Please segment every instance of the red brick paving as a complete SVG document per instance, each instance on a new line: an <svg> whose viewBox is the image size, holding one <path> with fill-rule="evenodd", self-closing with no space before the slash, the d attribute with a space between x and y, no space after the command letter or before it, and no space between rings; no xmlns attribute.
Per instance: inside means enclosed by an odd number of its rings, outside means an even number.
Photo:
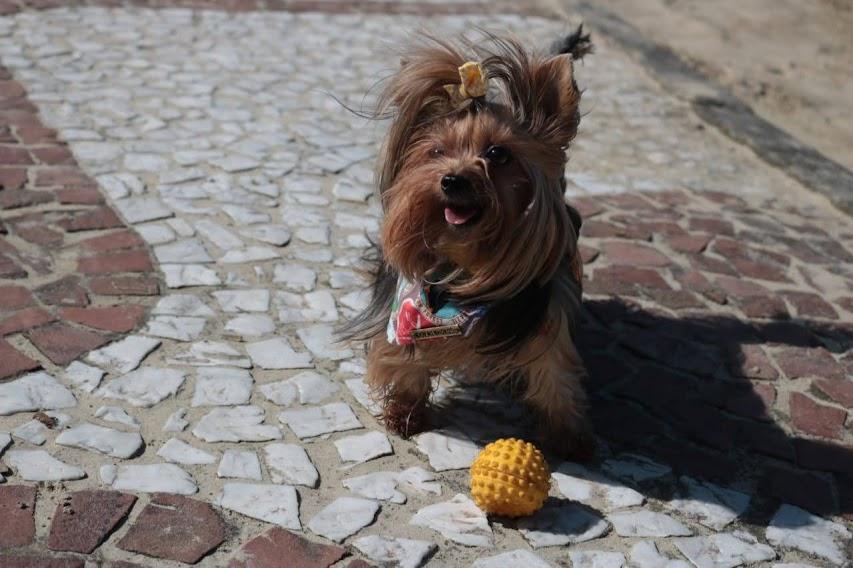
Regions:
<svg viewBox="0 0 853 568"><path fill-rule="evenodd" d="M108 339L103 335L83 329L79 329L63 323L57 323L29 331L26 335L30 342L54 364L64 366L79 358L89 351L93 350L107 343Z"/></svg>
<svg viewBox="0 0 853 568"><path fill-rule="evenodd" d="M43 555L29 555L13 556L2 556L3 568L84 568L85 563L81 558L61 557L54 557Z"/></svg>
<svg viewBox="0 0 853 568"><path fill-rule="evenodd" d="M119 548L153 557L179 561L192 564L197 562L204 556L217 548L226 538L226 526L210 504L180 496L160 493L153 495L149 504L145 507L124 536L117 544Z"/></svg>
<svg viewBox="0 0 853 568"><path fill-rule="evenodd" d="M68 146L57 140L55 131L42 126L35 107L27 101L25 89L0 66L0 336L15 337L22 334L46 357L39 362L22 353L8 341L0 339L0 381L7 380L47 362L64 365L123 333L131 331L143 323L148 303L144 298L159 295L160 283L146 245L136 233L127 228L115 212L106 206L96 183L79 168ZM77 274L56 270L56 266L68 266L67 262L56 262L61 252L63 259L76 257L78 264ZM27 4L0 1L0 12ZM83 239L68 238L68 233L79 233ZM99 301L99 295L113 300L108 303ZM69 207L57 209L56 201ZM91 303L99 307L84 309Z"/></svg>
<svg viewBox="0 0 853 568"><path fill-rule="evenodd" d="M35 522L34 518L36 495L36 488L27 486L8 486L0 485L0 519L2 519L2 530L0 530L0 549L24 546L29 544L33 541L35 533Z"/></svg>
<svg viewBox="0 0 853 568"><path fill-rule="evenodd" d="M317 543L280 528L274 527L246 543L230 562L229 568L277 568L282 565L291 568L327 568L342 558L346 553L345 549L339 546Z"/></svg>
<svg viewBox="0 0 853 568"><path fill-rule="evenodd" d="M853 349L853 328L840 322L852 319L843 289L829 293L809 278L814 266L833 262L835 275L853 286L853 268L840 262L849 255L850 236L833 242L819 227L836 223L778 210L770 202L759 207L732 196L713 206L719 196L675 192L581 200L581 207L595 212L594 225L583 230L582 244L603 253L587 260L585 290L589 316L580 335L582 353L589 362L618 358L624 374L620 380L591 366L592 413L600 434L625 451L643 451L682 472L732 483L746 470L764 472L771 495L819 512L838 511L837 495L850 495L848 474L853 473L852 403L853 369L842 356ZM668 258L649 265L648 249ZM762 456L771 456L788 463L783 466ZM588 334L597 336L594 343L583 343Z"/></svg>
<svg viewBox="0 0 853 568"><path fill-rule="evenodd" d="M5 340L0 339L0 381L13 377L27 371L37 369L41 366L37 361L21 353Z"/></svg>
<svg viewBox="0 0 853 568"><path fill-rule="evenodd" d="M95 550L127 516L136 501L136 497L132 495L113 491L92 490L75 492L68 495L57 505L51 524L47 545L50 550L82 553L87 554Z"/></svg>

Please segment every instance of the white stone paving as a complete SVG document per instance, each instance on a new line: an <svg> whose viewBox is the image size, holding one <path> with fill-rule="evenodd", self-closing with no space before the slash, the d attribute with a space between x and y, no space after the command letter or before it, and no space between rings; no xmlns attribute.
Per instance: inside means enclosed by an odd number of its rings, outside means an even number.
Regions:
<svg viewBox="0 0 853 568"><path fill-rule="evenodd" d="M137 453L141 448L143 444L142 436L138 433L128 433L88 423L84 423L61 432L55 439L55 443L59 445L75 447L104 454L116 458L129 458Z"/></svg>
<svg viewBox="0 0 853 568"><path fill-rule="evenodd" d="M5 454L5 459L10 466L15 469L18 476L27 481L62 481L82 479L87 476L85 470L79 467L61 461L43 450L10 450Z"/></svg>
<svg viewBox="0 0 853 568"><path fill-rule="evenodd" d="M38 103L44 120L66 140L83 168L98 180L116 208L151 246L165 276L166 291L142 331L93 352L64 369L34 373L0 385L0 449L9 481L63 480L69 489L104 484L120 491L192 493L254 519L301 531L300 502L309 531L354 546L376 563L395 562L402 566L445 565L614 568L627 562L640 568L687 568L687 558L698 568L725 568L773 559L790 568L808 555L841 565L851 542L846 526L783 505L758 543L743 532L740 518L751 505L747 494L687 478L669 503L650 497L645 484L674 483L668 466L633 454L603 455L601 466L560 465L546 508L514 523L491 522L466 496L466 470L493 429L482 427L483 415L455 415L452 426L391 444L376 418L381 409L364 385L361 350L334 342L334 326L364 306L365 296L355 266L379 218L371 171L383 127L344 111L324 91L359 109L376 80L397 64L396 56L379 56L389 40L423 25L451 33L472 30L475 25L512 30L533 41L564 33L562 23L516 17L410 17L265 13L231 14L174 10L62 8L0 19L0 58ZM578 70L587 109L567 175L571 195L662 190L677 187L771 195L791 192L792 182L736 151L714 133L699 130L688 106L666 95L637 65L605 43ZM73 417L71 429L38 427L31 422L34 410L62 409ZM500 425L511 433L516 418L501 416Z"/></svg>
<svg viewBox="0 0 853 568"><path fill-rule="evenodd" d="M99 475L102 483L120 491L161 492L191 495L198 492L198 486L191 475L176 465L159 463L157 464L133 465L105 465L100 468Z"/></svg>

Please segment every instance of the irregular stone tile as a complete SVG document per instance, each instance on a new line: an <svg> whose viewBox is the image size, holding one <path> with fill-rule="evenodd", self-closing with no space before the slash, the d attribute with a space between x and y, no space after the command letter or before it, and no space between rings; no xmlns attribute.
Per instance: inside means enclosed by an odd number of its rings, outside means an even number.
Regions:
<svg viewBox="0 0 853 568"><path fill-rule="evenodd" d="M253 379L249 371L223 367L205 367L198 370L192 402L192 406L213 406L240 405L248 403L252 393Z"/></svg>
<svg viewBox="0 0 853 568"><path fill-rule="evenodd" d="M492 531L485 514L466 496L462 494L457 494L449 501L432 505L422 508L411 518L410 524L417 526L423 526L441 533L445 538L466 546L481 546L488 547L492 546Z"/></svg>
<svg viewBox="0 0 853 568"><path fill-rule="evenodd" d="M376 431L372 431L365 434L345 437L335 441L334 444L343 462L349 462L362 463L381 456L389 455L393 453L393 449L387 436L380 432Z"/></svg>
<svg viewBox="0 0 853 568"><path fill-rule="evenodd" d="M88 554L94 551L119 525L128 515L136 500L134 495L114 491L98 490L76 491L66 496L57 505L53 515L47 545L50 550L74 552Z"/></svg>
<svg viewBox="0 0 853 568"><path fill-rule="evenodd" d="M251 290L226 290L214 292L212 294L219 303L222 310L229 313L248 312L265 312L269 309L270 301L270 294L268 290L258 289Z"/></svg>
<svg viewBox="0 0 853 568"><path fill-rule="evenodd" d="M375 535L357 538L353 544L359 551L373 561L384 566L392 565L402 568L420 568L426 561L438 548L436 544L428 541L399 538L387 538Z"/></svg>
<svg viewBox="0 0 853 568"><path fill-rule="evenodd" d="M19 426L12 431L12 436L18 439L34 445L40 445L44 444L47 438L48 428L41 422L37 420L32 420Z"/></svg>
<svg viewBox="0 0 853 568"><path fill-rule="evenodd" d="M300 404L316 404L337 393L340 389L339 385L319 373L312 371L305 371L296 375L287 381L297 388Z"/></svg>
<svg viewBox="0 0 853 568"><path fill-rule="evenodd" d="M261 163L251 158L237 155L230 155L225 157L211 160L209 160L209 163L226 171L231 173L249 170L257 168L262 165Z"/></svg>
<svg viewBox="0 0 853 568"><path fill-rule="evenodd" d="M367 201L368 197L373 194L373 188L365 184L360 184L352 180L345 178L341 178L333 187L332 192L335 197L340 200L362 203Z"/></svg>
<svg viewBox="0 0 853 568"><path fill-rule="evenodd" d="M118 458L129 458L136 454L143 446L143 439L139 433L126 433L88 423L84 423L61 432L55 441L56 444L65 446L74 447L100 453Z"/></svg>
<svg viewBox="0 0 853 568"><path fill-rule="evenodd" d="M354 397L372 416L379 416L382 412L381 404L370 396L369 388L366 384L363 379L349 379L344 382Z"/></svg>
<svg viewBox="0 0 853 568"><path fill-rule="evenodd" d="M273 383L267 383L259 387L260 392L270 401L280 406L290 406L296 399L299 394L295 384L290 379Z"/></svg>
<svg viewBox="0 0 853 568"><path fill-rule="evenodd" d="M6 460L9 465L14 468L22 479L29 481L58 481L82 479L86 476L86 472L81 468L64 463L53 457L44 450L12 450L6 453Z"/></svg>
<svg viewBox="0 0 853 568"><path fill-rule="evenodd" d="M307 527L314 533L334 541L340 542L372 523L379 511L380 507L376 501L366 499L347 497L340 497L325 507L310 520Z"/></svg>
<svg viewBox="0 0 853 568"><path fill-rule="evenodd" d="M263 424L265 418L263 409L250 405L230 408L216 408L201 418L192 432L196 437L207 442L220 442L261 441L276 440L282 437L279 427Z"/></svg>
<svg viewBox="0 0 853 568"><path fill-rule="evenodd" d="M845 552L845 547L851 539L851 533L844 525L823 519L795 506L784 504L777 510L766 531L766 538L772 544L778 547L792 548L798 550L824 558L837 565L843 565L848 559Z"/></svg>
<svg viewBox="0 0 853 568"><path fill-rule="evenodd" d="M170 242L175 239L175 234L171 229L164 225L158 224L152 224L148 225L137 225L135 229L146 243L150 245L156 245Z"/></svg>
<svg viewBox="0 0 853 568"><path fill-rule="evenodd" d="M226 251L243 247L243 242L238 237L221 225L208 219L203 219L195 222L195 226L198 231L218 248Z"/></svg>
<svg viewBox="0 0 853 568"><path fill-rule="evenodd" d="M660 464L642 456L631 454L622 454L613 458L606 460L602 463L602 469L607 473L620 479L636 482L641 482L659 478L670 474L672 470L669 466Z"/></svg>
<svg viewBox="0 0 853 568"><path fill-rule="evenodd" d="M295 485L300 485L313 488L317 487L319 480L319 474L304 448L294 444L284 444L278 443L264 446L265 460L271 479L275 483L283 483Z"/></svg>
<svg viewBox="0 0 853 568"><path fill-rule="evenodd" d="M217 461L216 456L200 449L196 448L181 440L175 438L171 438L157 451L157 455L169 462L187 465L211 464Z"/></svg>
<svg viewBox="0 0 853 568"><path fill-rule="evenodd" d="M176 394L185 381L185 373L179 370L166 368L146 367L126 374L111 381L97 390L96 394L102 397L123 400L134 406L147 408L153 406L168 397Z"/></svg>
<svg viewBox="0 0 853 568"><path fill-rule="evenodd" d="M134 417L130 415L122 408L114 406L101 406L96 411L94 416L104 421L119 423L134 429L138 430L141 426L140 422Z"/></svg>
<svg viewBox="0 0 853 568"><path fill-rule="evenodd" d="M162 430L168 432L180 432L186 429L189 424L184 418L187 412L186 408L180 408L169 416L164 424Z"/></svg>
<svg viewBox="0 0 853 568"><path fill-rule="evenodd" d="M0 457L6 449L11 443L12 439L9 433L0 432Z"/></svg>
<svg viewBox="0 0 853 568"><path fill-rule="evenodd" d="M154 246L154 254L160 264L166 264L172 263L176 264L183 264L206 263L213 262L213 258L211 257L202 241L196 238L190 238L170 243Z"/></svg>
<svg viewBox="0 0 853 568"><path fill-rule="evenodd" d="M277 292L275 298L277 306L281 306L279 317L282 323L325 322L335 322L339 320L339 315L334 297L329 290L317 290L303 294L298 294L282 291ZM322 349L321 340L302 332L311 340ZM334 350L329 348L329 352L338 352L346 349ZM318 260L318 262L326 262L326 260Z"/></svg>
<svg viewBox="0 0 853 568"><path fill-rule="evenodd" d="M605 520L581 506L567 502L547 501L543 508L530 517L520 519L518 523L518 529L533 548L537 548L549 546L563 546L567 544L574 544L599 538L608 532L609 528L608 524Z"/></svg>
<svg viewBox="0 0 853 568"><path fill-rule="evenodd" d="M675 546L698 568L732 568L745 564L750 564L774 559L777 555L771 547L760 543L749 533L740 531L735 533L725 533L675 539Z"/></svg>
<svg viewBox="0 0 853 568"><path fill-rule="evenodd" d="M226 450L220 462L217 472L217 476L221 478L240 478L251 479L260 481L262 477L260 462L257 456L254 452L248 451Z"/></svg>
<svg viewBox="0 0 853 568"><path fill-rule="evenodd" d="M101 334L75 328L62 323L58 323L28 331L26 335L30 342L54 364L63 366L67 365L90 350L97 349L106 343L107 339Z"/></svg>
<svg viewBox="0 0 853 568"><path fill-rule="evenodd" d="M207 318L215 316L215 312L202 301L197 295L187 294L171 294L160 299L155 307L153 308L151 313L157 315L167 315L187 317L198 317Z"/></svg>
<svg viewBox="0 0 853 568"><path fill-rule="evenodd" d="M178 561L193 564L217 548L226 538L226 526L220 517L209 504L175 495L155 494L127 532L117 543L118 548L152 557Z"/></svg>
<svg viewBox="0 0 853 568"><path fill-rule="evenodd" d="M431 467L436 471L469 468L473 463L481 448L464 434L456 430L447 430L446 433L439 431L427 432L416 436L417 449L427 456Z"/></svg>
<svg viewBox="0 0 853 568"><path fill-rule="evenodd" d="M749 495L709 483L703 483L688 477L682 477L681 481L687 489L687 496L680 499L675 499L666 504L667 508L674 512L679 512L696 519L699 523L719 531L735 520L746 511L750 501Z"/></svg>
<svg viewBox="0 0 853 568"><path fill-rule="evenodd" d="M322 406L300 409L286 410L279 414L279 420L284 423L301 439L314 437L334 432L362 428L361 424L347 403L337 402Z"/></svg>
<svg viewBox="0 0 853 568"><path fill-rule="evenodd" d="M199 341L191 345L187 351L176 355L168 360L168 364L185 364L195 366L228 366L249 369L252 365L251 361L235 349L226 343L210 341Z"/></svg>
<svg viewBox="0 0 853 568"><path fill-rule="evenodd" d="M298 228L295 232L296 238L306 243L315 244L328 245L329 243L330 230L328 226L315 226L313 227L304 227Z"/></svg>
<svg viewBox="0 0 853 568"><path fill-rule="evenodd" d="M277 527L273 527L261 535L257 536L244 545L230 563L228 568L279 568L284 565L290 568L327 568L342 558L346 553L345 549L338 546L316 543L290 532Z"/></svg>
<svg viewBox="0 0 853 568"><path fill-rule="evenodd" d="M36 495L36 487L16 485L0 487L0 516L3 520L3 527L0 531L0 549L30 545L35 535L35 522L34 518Z"/></svg>
<svg viewBox="0 0 853 568"><path fill-rule="evenodd" d="M617 534L626 537L655 537L678 536L688 536L692 534L691 530L675 519L667 515L646 510L641 511L614 513L607 516Z"/></svg>
<svg viewBox="0 0 853 568"><path fill-rule="evenodd" d="M113 203L127 222L131 224L142 223L170 217L174 215L172 211L162 204L161 200L151 197L134 197L130 198L115 200Z"/></svg>
<svg viewBox="0 0 853 568"><path fill-rule="evenodd" d="M310 368L314 366L312 356L308 353L297 353L285 338L273 338L267 340L246 344L246 350L255 365L264 369L271 369L275 370L288 369Z"/></svg>
<svg viewBox="0 0 853 568"><path fill-rule="evenodd" d="M604 503L604 511L610 511L643 504L645 500L642 494L622 484L590 470L578 464L565 462L551 475L563 496L574 501L590 504L598 500Z"/></svg>
<svg viewBox="0 0 853 568"><path fill-rule="evenodd" d="M0 384L0 416L22 412L68 408L76 406L77 401L71 391L45 372L35 372L5 383Z"/></svg>
<svg viewBox="0 0 853 568"><path fill-rule="evenodd" d="M552 568L552 565L548 563L535 554L527 550L521 549L516 550L489 557L476 559L470 568L503 568L510 567L541 568Z"/></svg>
<svg viewBox="0 0 853 568"><path fill-rule="evenodd" d="M228 321L225 326L225 331L243 337L257 337L273 333L275 330L275 324L270 316L254 314L246 314L234 318Z"/></svg>
<svg viewBox="0 0 853 568"><path fill-rule="evenodd" d="M87 393L91 393L99 386L102 379L106 373L100 369L86 364L79 361L74 361L64 370L63 377L74 386Z"/></svg>
<svg viewBox="0 0 853 568"><path fill-rule="evenodd" d="M288 289L299 292L310 292L315 288L317 276L315 271L302 265L296 264L277 264L274 269L273 283L282 284Z"/></svg>
<svg viewBox="0 0 853 568"><path fill-rule="evenodd" d="M416 466L400 472L375 472L347 479L342 481L343 486L355 493L364 497L401 504L406 502L407 498L398 488L437 495L441 495L441 486L435 479L434 474Z"/></svg>
<svg viewBox="0 0 853 568"><path fill-rule="evenodd" d="M196 339L202 334L207 322L206 318L160 315L149 319L143 333L153 336L181 341L191 341Z"/></svg>
<svg viewBox="0 0 853 568"><path fill-rule="evenodd" d="M291 233L286 227L279 225L264 225L260 226L248 227L239 231L242 236L243 236L280 247L288 244L291 239Z"/></svg>
<svg viewBox="0 0 853 568"><path fill-rule="evenodd" d="M218 505L222 507L256 519L275 524L287 529L301 530L301 524L299 518L298 500L296 490L292 486L236 483L226 483L217 501Z"/></svg>
<svg viewBox="0 0 853 568"><path fill-rule="evenodd" d="M221 264L232 264L256 262L279 258L279 253L275 250L267 247L257 246L250 246L241 250L230 250L217 261Z"/></svg>
<svg viewBox="0 0 853 568"><path fill-rule="evenodd" d="M199 264L161 264L160 267L164 274L167 287L175 289L198 286L217 286L222 284L221 279L214 270Z"/></svg>
<svg viewBox="0 0 853 568"><path fill-rule="evenodd" d="M676 559L672 559L660 553L654 541L650 540L637 542L631 549L629 554L630 564L639 568L690 568L691 564L683 560Z"/></svg>
<svg viewBox="0 0 853 568"><path fill-rule="evenodd" d="M99 474L102 482L116 490L134 491L154 493L171 493L189 495L196 493L198 488L192 476L179 467L173 464L153 464L133 465L105 465L100 468Z"/></svg>
<svg viewBox="0 0 853 568"><path fill-rule="evenodd" d="M587 550L589 551L569 551L569 556L572 562L573 568L623 568L626 564L624 554L617 552Z"/></svg>
<svg viewBox="0 0 853 568"><path fill-rule="evenodd" d="M331 326L325 325L317 325L308 328L298 329L297 334L300 339L315 357L322 359L338 360L350 358L354 355L353 351L344 345L340 345L337 349L333 347L337 340L334 336L334 330Z"/></svg>
<svg viewBox="0 0 853 568"><path fill-rule="evenodd" d="M160 340L139 336L129 336L105 347L89 353L85 360L92 364L117 373L127 373L137 368L143 359L162 344Z"/></svg>

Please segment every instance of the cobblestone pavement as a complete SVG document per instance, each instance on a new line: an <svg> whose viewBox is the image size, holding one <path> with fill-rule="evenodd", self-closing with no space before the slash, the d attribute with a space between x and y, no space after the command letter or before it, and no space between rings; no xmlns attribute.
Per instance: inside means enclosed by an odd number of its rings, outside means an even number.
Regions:
<svg viewBox="0 0 853 568"><path fill-rule="evenodd" d="M565 31L558 22L524 16L392 16L79 8L17 13L0 19L0 58L15 80L0 80L0 162L3 265L19 269L2 275L0 286L19 286L20 304L0 295L1 348L22 355L0 358L0 512L0 566L175 566L197 562L206 566L450 566L733 567L746 564L840 566L850 562L853 509L853 360L850 355L853 312L853 224L818 199L708 128L604 39L580 72L588 110L568 172L571 199L584 215L587 309L581 347L591 369L592 414L602 441L599 457L587 467L553 461L552 500L535 516L518 521L485 517L467 497L467 470L479 446L499 436L528 435L520 408L493 391L441 383L434 429L409 442L385 435L362 383L360 351L331 341L332 326L364 304L355 268L367 233L379 226L369 172L383 128L343 111L330 94L355 107L396 62L389 44L421 24L453 34L479 25L542 40ZM36 287L60 275L88 285L93 307L81 310L53 309ZM127 269L108 275L112 299L93 287L87 265ZM162 278L162 298L131 295L160 290L143 261L149 248ZM57 357L50 345L96 335L99 340ZM74 235L58 231L91 216L111 219ZM32 104L68 148L33 121ZM44 257L44 273L27 259ZM46 309L31 307L31 289ZM100 204L93 178L109 205Z"/></svg>

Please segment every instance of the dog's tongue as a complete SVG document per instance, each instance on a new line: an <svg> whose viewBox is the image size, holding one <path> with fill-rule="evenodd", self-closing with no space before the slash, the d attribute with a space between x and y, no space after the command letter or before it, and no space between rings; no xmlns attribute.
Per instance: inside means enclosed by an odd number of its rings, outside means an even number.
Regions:
<svg viewBox="0 0 853 568"><path fill-rule="evenodd" d="M473 217L476 212L476 208L459 208L445 207L444 212L445 218L448 223L455 225L459 225L463 224Z"/></svg>

